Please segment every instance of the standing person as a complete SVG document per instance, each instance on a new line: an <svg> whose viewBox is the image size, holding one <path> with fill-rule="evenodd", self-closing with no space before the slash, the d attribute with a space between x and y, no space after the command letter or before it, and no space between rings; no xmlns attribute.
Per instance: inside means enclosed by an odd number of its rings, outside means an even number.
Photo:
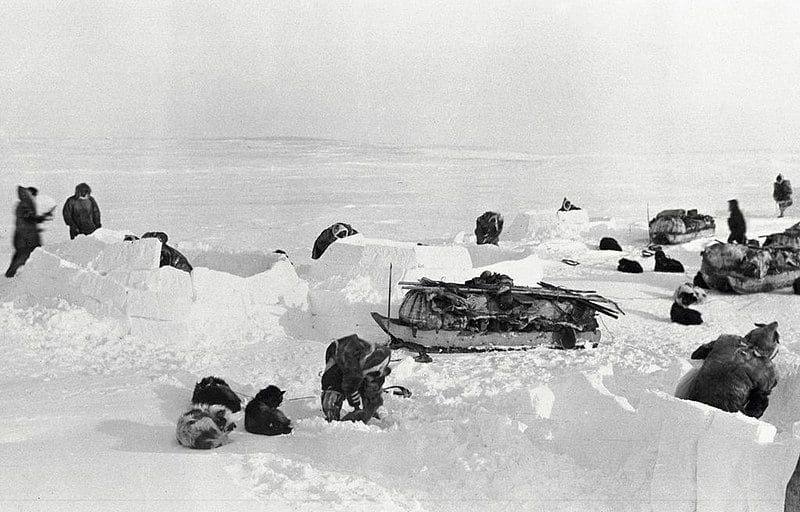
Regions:
<svg viewBox="0 0 800 512"><path fill-rule="evenodd" d="M738 201L735 199L728 200L730 214L728 221L728 225L730 232L727 242L731 243L735 242L741 244L746 244L746 225L744 217L738 205Z"/></svg>
<svg viewBox="0 0 800 512"><path fill-rule="evenodd" d="M97 229L101 227L101 222L100 211L97 203L91 195L91 189L87 183L80 183L75 188L75 194L67 199L64 205L62 212L65 224L69 226L70 238L73 239L80 234L88 235L92 233Z"/></svg>
<svg viewBox="0 0 800 512"><path fill-rule="evenodd" d="M16 221L13 242L15 250L10 265L5 274L9 278L15 275L19 267L24 265L35 248L41 246L40 230L38 226L41 222L52 219L52 209L42 215L37 214L35 198L39 191L34 187L27 187L18 186L17 190L19 201L16 208Z"/></svg>
<svg viewBox="0 0 800 512"><path fill-rule="evenodd" d="M792 188L789 180L783 178L781 173L777 177L773 187L773 198L777 204L780 212L778 217L783 217L785 209L793 204L792 197Z"/></svg>

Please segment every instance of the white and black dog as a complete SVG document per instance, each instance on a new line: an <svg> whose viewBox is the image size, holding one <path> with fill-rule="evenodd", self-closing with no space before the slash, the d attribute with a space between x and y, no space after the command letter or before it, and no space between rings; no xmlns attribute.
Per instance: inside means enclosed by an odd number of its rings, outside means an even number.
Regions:
<svg viewBox="0 0 800 512"><path fill-rule="evenodd" d="M176 431L176 438L181 445L191 448L200 449L209 449L219 447L228 442L228 433L236 428L236 422L241 415L241 402L238 397L224 380L211 376L203 379L195 385L192 400L192 407L178 419Z"/></svg>
<svg viewBox="0 0 800 512"><path fill-rule="evenodd" d="M701 288L689 283L684 283L677 288L673 296L674 300L670 313L670 317L673 322L685 325L698 325L703 323L702 317L699 311L689 308L691 304L702 304L706 299L706 293Z"/></svg>

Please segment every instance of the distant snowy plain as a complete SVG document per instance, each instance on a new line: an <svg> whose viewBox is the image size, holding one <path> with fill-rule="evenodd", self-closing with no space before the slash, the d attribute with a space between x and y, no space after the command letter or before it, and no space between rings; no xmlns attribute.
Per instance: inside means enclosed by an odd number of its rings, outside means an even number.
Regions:
<svg viewBox="0 0 800 512"><path fill-rule="evenodd" d="M313 287L322 285L309 252L318 233L333 222L348 222L367 237L448 245L473 231L475 217L490 209L505 214L507 228L519 211L555 212L564 195L590 212L589 230L550 228L519 240L502 240L501 249L538 254L546 281L576 289L592 289L618 302L627 314L617 320L603 318L601 346L581 351L534 350L514 353L434 355L434 362L423 366L397 350L389 383L407 386L415 393L408 399L387 395L383 418L367 425L325 423L316 398L325 347L332 334L377 337L368 317L339 332L314 322L314 301L298 315L288 313L260 335L237 330L231 305L205 308L199 321L210 328L194 341L130 336L115 322L67 302L36 302L0 282L0 345L6 365L0 377L0 510L9 510L563 510L784 510L774 490L743 498L742 488L770 487L753 475L729 487L728 502L696 483L711 469L694 467L695 474L663 475L664 451L681 445L655 424L674 421L676 433L689 428L653 410L684 406L659 401L658 392L671 394L693 348L724 333L745 334L755 322L778 321L783 345L777 360L782 376L764 420L777 428L776 453L754 452L751 458L770 467L752 472L789 477L800 449L791 431L800 419L800 338L799 299L788 290L749 296L710 294L701 327L685 327L668 322L672 292L698 270L704 239L667 249L686 266L686 275L653 273L652 258L642 258L648 216L667 208L696 208L717 218L717 238L726 239L727 199L737 197L748 220L750 238L782 230L800 220L795 206L784 219L775 219L770 186L778 172L800 183L800 155L768 152L628 156L547 156L469 148L406 148L296 139L162 140L24 140L2 141L0 187L8 205L0 211L0 255L9 261L16 185L34 186L63 203L78 182L89 182L101 208L105 229L136 232L163 230L180 250L287 251L299 278ZM291 436L268 438L235 431L230 444L208 453L183 449L174 440L175 420L188 404L194 382L210 374L226 378L237 391L250 396L270 382L288 390L284 410L297 427ZM620 254L597 251L599 236L616 236L628 257L642 261L646 273L634 276L615 271ZM67 241L67 230L57 215L42 234L45 246ZM382 297L386 290L354 279L344 284L354 297ZM713 454L702 463L719 468L740 459ZM563 257L582 262L574 268L561 263Z"/></svg>

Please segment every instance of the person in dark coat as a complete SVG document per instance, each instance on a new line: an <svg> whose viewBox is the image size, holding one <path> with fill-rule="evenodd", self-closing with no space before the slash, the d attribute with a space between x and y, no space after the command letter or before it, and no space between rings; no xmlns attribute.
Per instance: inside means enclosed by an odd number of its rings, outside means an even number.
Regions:
<svg viewBox="0 0 800 512"><path fill-rule="evenodd" d="M328 247L338 239L345 238L358 233L358 231L348 224L342 223L336 223L322 231L315 241L312 251L312 259L319 259Z"/></svg>
<svg viewBox="0 0 800 512"><path fill-rule="evenodd" d="M727 242L730 243L734 243L745 244L747 240L746 237L746 225L744 217L739 207L737 199L732 199L728 201L730 214L728 221L728 225L730 232Z"/></svg>
<svg viewBox="0 0 800 512"><path fill-rule="evenodd" d="M770 393L777 384L778 376L777 370L772 360L778 352L779 336L777 330L777 321L767 325L759 324L744 337L733 335L722 335L715 340L701 346L691 355L691 359L704 359L703 364L690 386L687 395L687 399L701 402L728 412L741 412L748 416L760 418L768 406Z"/></svg>
<svg viewBox="0 0 800 512"><path fill-rule="evenodd" d="M34 187L27 187L17 186L17 192L19 200L15 211L16 219L13 239L14 251L10 265L4 275L8 278L14 277L18 269L25 264L35 248L41 246L41 241L39 224L52 218L52 210L38 216L35 199L39 191Z"/></svg>
<svg viewBox="0 0 800 512"><path fill-rule="evenodd" d="M500 213L487 211L476 219L476 227L474 232L476 236L477 245L488 244L498 245L499 241L499 236L502 232L504 221L503 217Z"/></svg>
<svg viewBox="0 0 800 512"><path fill-rule="evenodd" d="M69 226L70 238L73 239L80 234L88 235L92 233L97 229L101 227L101 220L100 211L97 203L91 195L91 189L87 183L80 183L75 188L75 194L67 199L62 210L63 217L66 225Z"/></svg>
<svg viewBox="0 0 800 512"><path fill-rule="evenodd" d="M367 424L373 417L377 417L376 411L383 404L382 389L386 377L390 372L388 365L392 351L387 345L369 342L354 334L336 340L329 345L326 351L326 366L321 380L322 388L321 398L323 411L327 421L340 420L342 403L345 399L354 410L343 417L342 421L361 421Z"/></svg>
<svg viewBox="0 0 800 512"><path fill-rule="evenodd" d="M779 213L778 217L783 217L785 209L793 204L792 197L792 193L793 193L790 181L783 178L782 174L778 174L773 187L773 197L779 208Z"/></svg>

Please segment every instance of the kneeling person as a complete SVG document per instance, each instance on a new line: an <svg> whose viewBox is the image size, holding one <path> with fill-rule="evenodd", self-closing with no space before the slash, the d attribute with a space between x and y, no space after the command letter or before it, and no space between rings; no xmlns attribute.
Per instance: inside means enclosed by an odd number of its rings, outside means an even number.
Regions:
<svg viewBox="0 0 800 512"><path fill-rule="evenodd" d="M326 351L326 367L321 379L322 387L322 406L325 417L328 421L338 420L361 421L367 424L373 417L377 417L376 411L383 403L382 390L385 378L390 372L388 365L392 351L387 345L368 342L353 334L336 340L329 345ZM345 399L354 410L341 418L341 408Z"/></svg>

